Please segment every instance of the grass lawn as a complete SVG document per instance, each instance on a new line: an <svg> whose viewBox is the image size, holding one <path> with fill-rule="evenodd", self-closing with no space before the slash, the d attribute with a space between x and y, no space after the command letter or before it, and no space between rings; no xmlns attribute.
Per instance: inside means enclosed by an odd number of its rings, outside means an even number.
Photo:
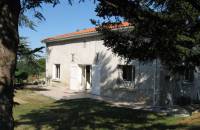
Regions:
<svg viewBox="0 0 200 130"><path fill-rule="evenodd" d="M190 117L186 118L180 118L170 117L164 116L160 114L139 110L133 110L128 108L116 107L104 102L91 99L82 99L66 100L62 100L56 101L38 94L31 90L18 90L16 94L15 101L20 104L14 106L15 130L200 130L200 114L198 113Z"/></svg>

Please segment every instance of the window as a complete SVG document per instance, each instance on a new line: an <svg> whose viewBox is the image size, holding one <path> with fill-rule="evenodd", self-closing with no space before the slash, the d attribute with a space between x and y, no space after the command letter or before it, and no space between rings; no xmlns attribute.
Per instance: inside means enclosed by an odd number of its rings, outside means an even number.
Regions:
<svg viewBox="0 0 200 130"><path fill-rule="evenodd" d="M60 79L60 64L55 64L55 79Z"/></svg>
<svg viewBox="0 0 200 130"><path fill-rule="evenodd" d="M190 69L186 69L184 75L184 80L189 82L193 82L194 78L194 71Z"/></svg>
<svg viewBox="0 0 200 130"><path fill-rule="evenodd" d="M123 80L124 81L131 81L131 82L135 80L135 66L129 65L120 65L118 66L119 74L119 78Z"/></svg>

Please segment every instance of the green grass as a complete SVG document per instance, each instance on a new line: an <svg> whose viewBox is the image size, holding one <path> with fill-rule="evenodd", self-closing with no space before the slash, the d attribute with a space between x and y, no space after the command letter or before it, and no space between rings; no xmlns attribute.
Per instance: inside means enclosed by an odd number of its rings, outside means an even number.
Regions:
<svg viewBox="0 0 200 130"><path fill-rule="evenodd" d="M14 107L15 130L199 130L200 128L198 121L200 121L200 116L196 116L199 118L195 118L196 123L192 123L192 119L187 118L187 119L178 118L172 117L168 117L161 114L140 110L133 110L129 108L119 107L112 106L112 105L101 101L90 99L61 100L57 101L40 95L30 90L17 90L15 101L20 104Z"/></svg>

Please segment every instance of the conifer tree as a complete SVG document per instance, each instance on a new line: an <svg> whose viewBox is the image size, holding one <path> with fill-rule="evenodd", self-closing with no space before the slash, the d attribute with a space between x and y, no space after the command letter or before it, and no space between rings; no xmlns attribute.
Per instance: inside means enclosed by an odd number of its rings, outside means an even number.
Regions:
<svg viewBox="0 0 200 130"><path fill-rule="evenodd" d="M141 61L151 61L155 59L159 59L162 65L166 67L172 74L177 73L183 74L183 72L194 71L194 68L200 66L200 0L99 0L98 5L96 9L97 15L103 18L104 22L92 21L96 24L101 25L111 24L123 21L128 21L134 28L126 33L122 31L112 31L105 26L101 26L99 29L104 35L105 45L117 54L125 58L132 59L138 59Z"/></svg>

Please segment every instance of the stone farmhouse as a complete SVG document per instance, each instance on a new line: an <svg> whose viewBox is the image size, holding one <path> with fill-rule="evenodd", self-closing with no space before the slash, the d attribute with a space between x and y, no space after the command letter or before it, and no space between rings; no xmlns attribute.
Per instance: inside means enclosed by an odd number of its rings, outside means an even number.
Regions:
<svg viewBox="0 0 200 130"><path fill-rule="evenodd" d="M165 69L159 64L159 60L155 60L154 62L144 64L136 60L134 60L127 64L124 59L121 58L112 53L112 51L105 47L103 43L103 36L97 32L95 28L90 28L78 31L67 34L60 35L44 39L42 42L46 44L46 78L48 85L53 86L62 86L75 91L84 91L92 94L115 99L115 100L137 102L150 105L161 105L172 104L180 97L187 97L193 99L193 100L200 99L200 93L199 72L192 73L192 78L187 76L183 76L177 80L170 80L167 75ZM127 22L123 22L122 24L114 29L119 29L124 30L132 28Z"/></svg>

